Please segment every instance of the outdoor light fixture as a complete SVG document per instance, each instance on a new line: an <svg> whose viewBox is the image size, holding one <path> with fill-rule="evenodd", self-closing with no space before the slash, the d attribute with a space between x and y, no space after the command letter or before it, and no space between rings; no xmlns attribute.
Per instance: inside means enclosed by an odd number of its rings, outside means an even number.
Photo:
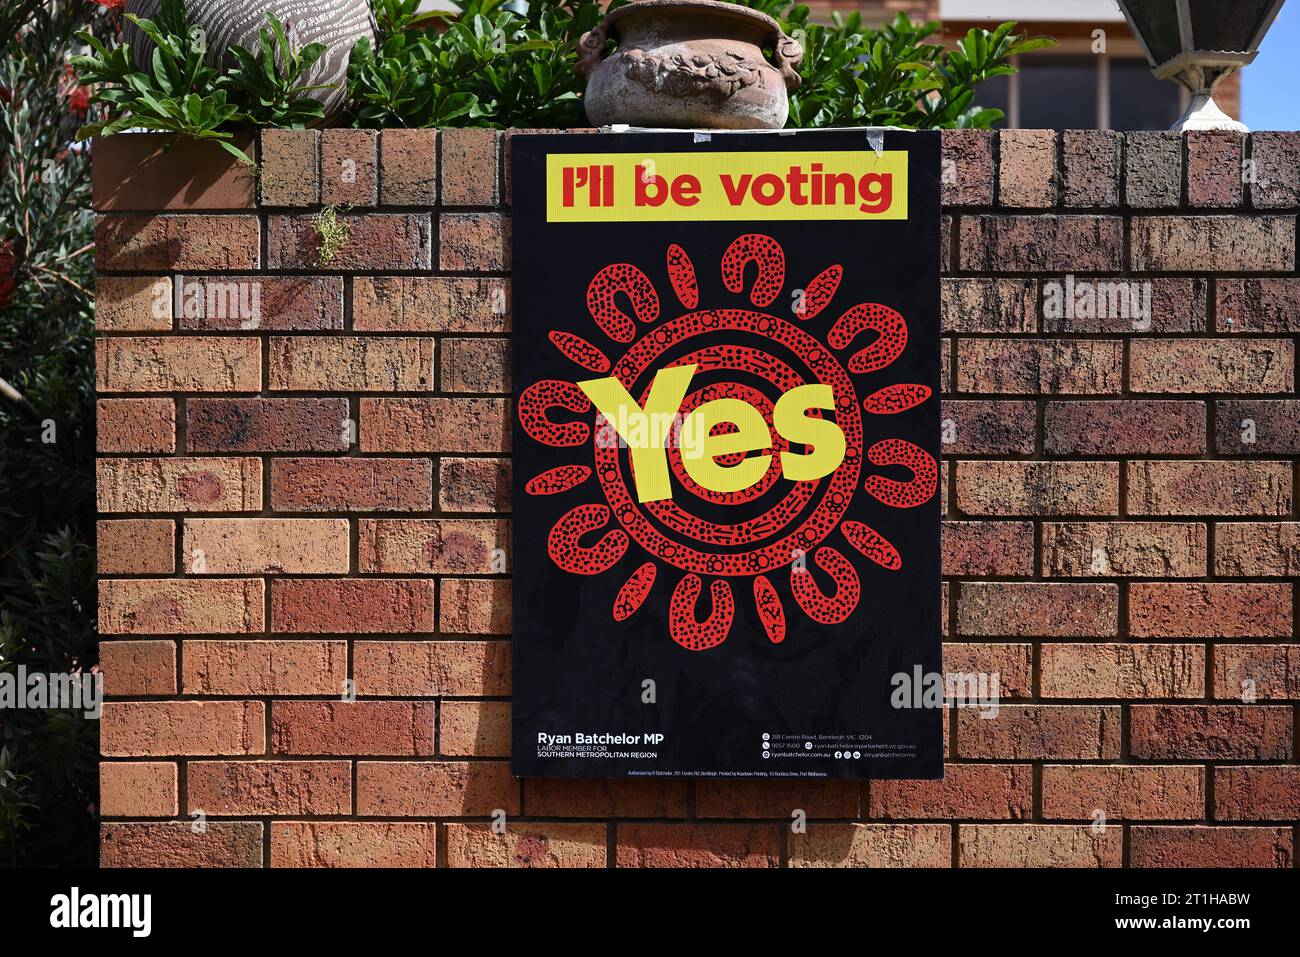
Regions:
<svg viewBox="0 0 1300 957"><path fill-rule="evenodd" d="M1190 91L1193 99L1186 113L1171 127L1176 130L1226 129L1244 131L1247 127L1225 115L1213 100L1213 89L1222 79L1255 59L1262 41L1284 0L1118 0L1119 5L1159 79L1174 79Z"/></svg>

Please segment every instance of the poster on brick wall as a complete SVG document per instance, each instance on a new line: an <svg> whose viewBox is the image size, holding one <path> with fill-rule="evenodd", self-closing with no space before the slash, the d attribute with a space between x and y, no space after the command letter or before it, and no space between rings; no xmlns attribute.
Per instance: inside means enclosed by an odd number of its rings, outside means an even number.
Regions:
<svg viewBox="0 0 1300 957"><path fill-rule="evenodd" d="M939 400L940 134L836 130L781 133L641 132L513 135L513 772L520 776L576 777L940 778L942 770Z"/></svg>

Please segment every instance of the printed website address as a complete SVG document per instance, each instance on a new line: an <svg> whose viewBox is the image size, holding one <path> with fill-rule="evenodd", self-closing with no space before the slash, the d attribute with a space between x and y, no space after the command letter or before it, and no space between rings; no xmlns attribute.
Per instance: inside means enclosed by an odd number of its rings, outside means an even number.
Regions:
<svg viewBox="0 0 1300 957"><path fill-rule="evenodd" d="M1163 929L1196 930L1206 933L1213 929L1248 929L1252 926L1249 918L1193 918L1171 917L1160 918L1154 917L1120 918L1116 917L1115 922L1116 929Z"/></svg>

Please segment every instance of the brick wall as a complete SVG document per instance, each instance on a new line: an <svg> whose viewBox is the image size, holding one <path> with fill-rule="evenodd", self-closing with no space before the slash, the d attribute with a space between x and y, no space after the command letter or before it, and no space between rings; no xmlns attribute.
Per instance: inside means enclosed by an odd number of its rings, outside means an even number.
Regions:
<svg viewBox="0 0 1300 957"><path fill-rule="evenodd" d="M1300 134L948 133L943 299L945 667L1000 673L1004 703L995 720L964 709L949 714L947 776L942 782L518 781L508 773L510 591L492 550L508 547L509 176L496 132L266 132L258 179L187 145L149 158L129 136L98 143L100 646L109 697L102 720L102 862L113 865L960 865L1294 865L1300 786L1296 749L1300 648L1294 637L1300 408L1294 369L1300 298L1296 261ZM1118 276L1151 293L1149 319L1057 308L1069 273L1078 284ZM312 217L322 203L349 203L350 241L322 267ZM260 310L221 307L256 288ZM791 833L794 810L807 812L807 833ZM489 827L498 808L508 816L504 837Z"/></svg>

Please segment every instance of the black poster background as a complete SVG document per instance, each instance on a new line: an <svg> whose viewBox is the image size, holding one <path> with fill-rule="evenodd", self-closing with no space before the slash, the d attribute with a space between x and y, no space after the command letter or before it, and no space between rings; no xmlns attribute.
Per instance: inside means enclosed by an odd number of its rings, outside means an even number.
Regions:
<svg viewBox="0 0 1300 957"><path fill-rule="evenodd" d="M668 636L669 599L683 572L657 560L658 576L640 611L620 623L611 614L617 592L650 556L634 539L618 563L601 574L580 576L558 568L547 555L547 537L555 522L576 505L607 502L596 477L558 495L529 495L527 481L556 465L593 464L592 443L560 449L540 444L522 431L517 412L520 394L539 379L577 381L602 377L575 364L547 340L551 329L578 333L616 361L628 347L605 336L587 311L586 287L602 266L625 261L642 269L660 295L660 324L692 310L679 306L666 273L666 249L673 242L687 250L699 279L699 308L747 308L756 267L749 265L743 293L727 292L718 265L731 242L743 233L766 233L784 246L785 286L765 312L792 320L792 293L833 263L845 267L838 293L821 314L799 325L822 342L839 315L858 302L886 304L906 317L909 339L901 358L878 372L851 376L859 399L892 383L921 383L933 390L926 403L897 415L863 415L864 449L885 438L904 438L939 459L939 360L940 134L884 132L884 149L909 152L909 215L905 221L804 221L549 223L545 220L547 153L870 150L862 129L776 134L716 134L699 143L691 132L517 135L513 136L513 363L515 410L513 440L513 770L516 775L593 778L649 775L868 778L942 778L942 709L891 707L895 673L940 673L940 491L924 505L907 509L888 508L862 490L862 481L844 518L867 523L895 545L903 560L901 571L888 571L863 558L835 529L825 539L853 563L863 587L857 609L840 625L820 625L804 614L791 593L788 567L769 574L784 607L788 631L783 643L770 642L757 615L751 578L731 578L736 617L725 643L706 651L687 651ZM611 745L609 751L656 752L657 758L538 757L538 734L664 734L661 745ZM869 751L860 759L834 758L835 735L869 735L876 746L900 745L903 753ZM711 521L737 521L736 515L689 495L674 481L674 497ZM863 458L862 477L878 473L904 482L912 477L902 466L876 467ZM868 331L836 355L842 365L874 336ZM553 420L595 422L595 408L581 415L552 409ZM809 556L808 569L828 595L835 585ZM707 574L696 607L701 618L711 609ZM791 484L782 477L758 504L778 499ZM581 540L589 546L618 523L613 519ZM646 679L654 681L656 702L641 701ZM763 739L785 744L765 759ZM630 390L639 400L649 377ZM791 744L803 757L780 756ZM649 374L671 362L669 354Z"/></svg>

